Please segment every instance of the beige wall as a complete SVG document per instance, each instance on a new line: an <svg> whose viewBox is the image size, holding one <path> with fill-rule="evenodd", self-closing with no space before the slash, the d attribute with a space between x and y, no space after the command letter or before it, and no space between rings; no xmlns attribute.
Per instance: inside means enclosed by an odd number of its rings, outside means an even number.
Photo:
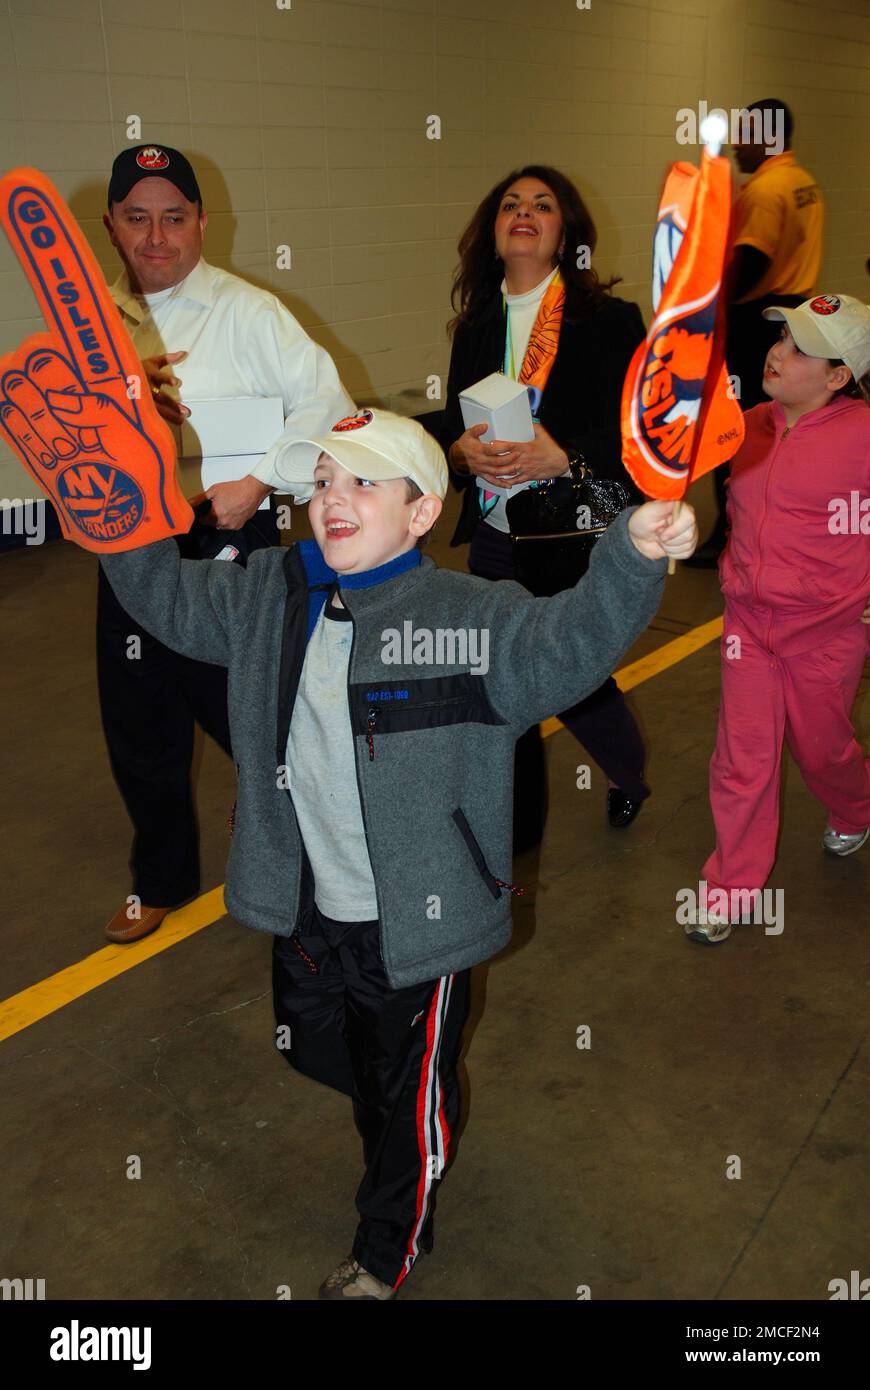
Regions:
<svg viewBox="0 0 870 1390"><path fill-rule="evenodd" d="M870 42L870 0L794 3L790 0L647 0L635 5L595 0L583 11L570 0L384 0L379 4L293 0L288 11L262 0L0 0L0 169L28 163L48 172L69 200L109 277L118 266L100 223L109 163L126 142L127 116L142 117L142 139L174 144L188 153L199 173L210 217L207 259L272 287L335 360L354 399L413 413L426 408L426 376L446 373L448 294L457 236L479 198L512 165L532 160L558 164L576 179L599 226L597 267L624 277L619 292L648 311L651 228L664 167L698 152L675 143L676 110L700 102L729 107L772 94L790 102L797 118L796 150L826 191L829 219L823 287L867 296ZM5 241L0 237L0 352L43 327L29 289ZM0 499L34 495L33 484L0 444ZM292 247L292 270L275 269L275 246ZM426 116L442 120L441 141L426 139Z"/></svg>

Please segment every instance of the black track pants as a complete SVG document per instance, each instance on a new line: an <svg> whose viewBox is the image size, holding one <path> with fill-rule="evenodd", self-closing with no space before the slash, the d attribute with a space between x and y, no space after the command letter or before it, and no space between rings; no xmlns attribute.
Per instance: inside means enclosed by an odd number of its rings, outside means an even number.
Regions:
<svg viewBox="0 0 870 1390"><path fill-rule="evenodd" d="M419 1251L431 1249L435 1184L443 1174L459 1116L460 1096L456 1070L469 1003L469 970L398 990L389 987L380 957L377 921L351 923L328 920L317 909L298 940L307 960L283 937L274 938L273 984L279 1048L297 1070L352 1097L355 1120L363 1141L365 1172L355 1200L360 1219L352 1253L365 1269L397 1288L411 1269Z"/></svg>

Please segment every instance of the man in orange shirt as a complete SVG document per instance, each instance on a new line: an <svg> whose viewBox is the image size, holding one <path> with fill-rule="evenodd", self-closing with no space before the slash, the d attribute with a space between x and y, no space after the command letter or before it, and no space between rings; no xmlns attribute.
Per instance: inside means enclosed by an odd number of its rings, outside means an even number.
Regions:
<svg viewBox="0 0 870 1390"><path fill-rule="evenodd" d="M748 106L742 120L742 139L732 147L740 172L750 175L739 194L734 211L734 248L730 271L727 354L728 372L739 379L739 401L744 412L767 398L762 391L762 376L767 353L779 334L779 325L764 319L763 310L773 304L794 307L809 298L817 280L822 257L824 202L820 186L797 162L791 148L793 119L789 108L779 99L765 99ZM713 568L726 541L725 490L727 470L719 467L714 474L719 513L710 538L686 564Z"/></svg>

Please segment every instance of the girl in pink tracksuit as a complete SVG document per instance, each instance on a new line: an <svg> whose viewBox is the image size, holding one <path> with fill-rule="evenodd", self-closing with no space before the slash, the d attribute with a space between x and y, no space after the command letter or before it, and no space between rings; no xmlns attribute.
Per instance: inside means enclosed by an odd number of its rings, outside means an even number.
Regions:
<svg viewBox="0 0 870 1390"><path fill-rule="evenodd" d="M743 911L751 911L775 861L782 751L785 739L808 787L829 810L823 844L838 855L858 850L870 833L870 763L856 739L849 717L868 652L870 606L870 413L865 395L870 365L870 308L845 295L819 296L795 309L769 309L765 316L785 320L780 339L766 359L763 385L771 400L745 413L746 439L732 463L728 497L730 537L719 567L725 606L722 652L722 694L717 742L710 768L710 794L717 844L702 871L701 912L685 933L709 945L724 940Z"/></svg>

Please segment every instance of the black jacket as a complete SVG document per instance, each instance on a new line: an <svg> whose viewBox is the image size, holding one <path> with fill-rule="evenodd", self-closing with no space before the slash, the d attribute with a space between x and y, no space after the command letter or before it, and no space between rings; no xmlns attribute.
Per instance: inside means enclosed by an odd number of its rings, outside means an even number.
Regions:
<svg viewBox="0 0 870 1390"><path fill-rule="evenodd" d="M621 460L620 403L623 383L632 355L646 333L638 305L608 296L597 310L579 322L562 324L557 354L540 403L539 421L564 449L574 448L584 456L596 477L618 479L636 501L644 500L627 474ZM472 329L460 324L456 329L451 357L442 443L447 452L464 430L458 393L502 367L504 347L504 320L501 294L497 295L483 318ZM455 546L470 541L480 517L475 476L449 470L455 486L464 492L462 513L450 545Z"/></svg>

